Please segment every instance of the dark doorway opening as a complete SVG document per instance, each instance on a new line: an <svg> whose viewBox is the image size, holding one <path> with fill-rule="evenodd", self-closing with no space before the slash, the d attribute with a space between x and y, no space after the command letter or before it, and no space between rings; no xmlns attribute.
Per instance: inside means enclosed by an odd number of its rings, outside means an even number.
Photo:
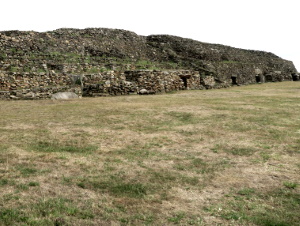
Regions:
<svg viewBox="0 0 300 226"><path fill-rule="evenodd" d="M293 74L292 77L293 81L299 81L299 75L295 74Z"/></svg>
<svg viewBox="0 0 300 226"><path fill-rule="evenodd" d="M182 80L184 84L185 89L187 89L188 85L187 84L187 78L185 77L181 77Z"/></svg>
<svg viewBox="0 0 300 226"><path fill-rule="evenodd" d="M271 75L267 75L265 76L266 82L272 82L273 80L273 79Z"/></svg>
<svg viewBox="0 0 300 226"><path fill-rule="evenodd" d="M261 77L258 75L256 75L256 83L260 83L261 81Z"/></svg>
<svg viewBox="0 0 300 226"><path fill-rule="evenodd" d="M232 82L232 85L237 85L237 77L236 76L232 76L231 78Z"/></svg>

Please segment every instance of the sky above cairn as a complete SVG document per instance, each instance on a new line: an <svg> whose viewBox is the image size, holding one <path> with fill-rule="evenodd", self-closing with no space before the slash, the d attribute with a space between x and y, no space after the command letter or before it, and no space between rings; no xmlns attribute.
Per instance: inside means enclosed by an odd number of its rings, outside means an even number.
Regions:
<svg viewBox="0 0 300 226"><path fill-rule="evenodd" d="M31 30L40 32L54 30L60 28L85 28L98 27L123 29L132 31L140 35L161 34L168 34L210 43L217 43L239 48L271 52L282 58L293 61L298 71L300 71L300 51L299 36L297 31L299 20L299 0L208 0L188 0L184 1L170 0L153 0L149 1L133 0L111 0L107 1L91 0L80 1L76 0L55 0L49 1L25 0L1 1L0 26L0 31L9 30L19 30L26 31Z"/></svg>

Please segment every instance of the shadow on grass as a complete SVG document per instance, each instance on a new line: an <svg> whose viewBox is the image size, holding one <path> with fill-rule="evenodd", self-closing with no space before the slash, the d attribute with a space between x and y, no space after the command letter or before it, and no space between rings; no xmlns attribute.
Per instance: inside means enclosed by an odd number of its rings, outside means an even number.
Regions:
<svg viewBox="0 0 300 226"><path fill-rule="evenodd" d="M74 141L70 141L65 144L60 143L56 141L40 141L36 143L31 145L30 148L36 151L43 152L60 152L79 153L85 153L89 154L97 150L99 148L98 147L90 145L85 145L87 146L77 143L79 142Z"/></svg>

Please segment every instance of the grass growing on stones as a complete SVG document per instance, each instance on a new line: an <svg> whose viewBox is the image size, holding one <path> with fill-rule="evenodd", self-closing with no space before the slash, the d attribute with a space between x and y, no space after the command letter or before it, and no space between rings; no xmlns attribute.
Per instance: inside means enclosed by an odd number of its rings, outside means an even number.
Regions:
<svg viewBox="0 0 300 226"><path fill-rule="evenodd" d="M85 98L77 100L59 101L46 100L36 101L0 101L0 225L299 225L300 138L300 82L284 82L282 83L270 83L216 90L194 91L183 91L170 94L150 96L125 96L102 98Z"/></svg>

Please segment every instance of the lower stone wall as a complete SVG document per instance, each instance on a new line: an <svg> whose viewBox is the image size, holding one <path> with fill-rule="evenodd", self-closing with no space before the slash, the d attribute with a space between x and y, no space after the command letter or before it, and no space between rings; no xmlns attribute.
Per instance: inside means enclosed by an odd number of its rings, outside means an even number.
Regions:
<svg viewBox="0 0 300 226"><path fill-rule="evenodd" d="M140 71L126 71L123 73L112 71L99 74L95 75L86 75L82 77L83 85L83 96L102 96L117 95L140 94L155 94L187 89L200 89L204 87L200 83L200 77L199 72L195 71L162 71L142 70Z"/></svg>
<svg viewBox="0 0 300 226"><path fill-rule="evenodd" d="M15 73L5 74L4 72L0 72L0 99L50 99L52 94L65 91L74 92L80 96L88 96L92 97L99 96L122 95L137 94L155 94L187 89L202 89L206 86L201 85L200 74L196 71L183 70L173 71L160 71L143 70L139 71L125 71L124 73L117 71L108 71L96 74L77 75L73 75L49 73Z"/></svg>
<svg viewBox="0 0 300 226"><path fill-rule="evenodd" d="M79 96L81 96L82 92L80 87L76 87L70 88L72 87L67 87L61 86L63 87L37 87L30 89L19 89L7 91L0 91L0 99L5 100L11 99L12 100L29 100L46 99L50 99L53 93L54 94L60 92L71 92L75 93Z"/></svg>
<svg viewBox="0 0 300 226"><path fill-rule="evenodd" d="M239 65L236 72L241 74L232 74L227 77L218 77L217 75L203 71L182 70L166 71L155 71L150 70L130 71L121 72L119 71L108 71L96 74L75 75L48 73L14 73L6 74L0 71L0 99L47 99L51 98L52 94L59 92L73 92L80 96L94 97L99 96L124 95L135 94L155 94L188 89L201 89L224 88L233 85L245 84L263 82L270 82L281 81L289 78L288 75L283 74L279 71L266 73L258 69L254 69L250 71L240 69L241 65ZM296 81L300 78L296 73L292 79ZM246 73L249 73L246 81ZM242 77L241 72L245 73Z"/></svg>
<svg viewBox="0 0 300 226"><path fill-rule="evenodd" d="M123 95L127 95L133 93L137 93L137 87L136 83L134 83L127 81L125 76L124 73L123 73L116 71L108 71L102 73L82 76L82 78L83 96L92 97L100 96Z"/></svg>
<svg viewBox="0 0 300 226"><path fill-rule="evenodd" d="M77 85L75 80L73 79L77 77L61 74L32 73L14 73L6 74L0 71L0 99L47 99L51 98L52 94L59 92L63 92L67 91L69 92L73 92L80 96L82 95L81 86L80 82Z"/></svg>
<svg viewBox="0 0 300 226"><path fill-rule="evenodd" d="M150 94L162 93L169 92L177 90L192 89L201 89L200 78L200 74L196 71L183 70L181 71L126 71L125 74L126 80L137 84L137 88L138 94L141 90L145 90Z"/></svg>
<svg viewBox="0 0 300 226"><path fill-rule="evenodd" d="M0 72L0 90L5 90L26 89L30 89L34 87L65 86L71 86L74 82L72 79L72 77L65 74L61 74L39 73L11 73L7 74L4 72Z"/></svg>
<svg viewBox="0 0 300 226"><path fill-rule="evenodd" d="M276 65L270 65L273 67L267 67L263 65L257 64L245 64L237 62L229 62L225 63L215 63L213 71L217 72L215 78L224 84L233 84L232 78L235 78L236 83L242 85L253 84L258 82L257 78L259 77L259 82L271 82L292 81L292 71L282 65L282 67L275 68ZM269 69L272 68L272 70Z"/></svg>

